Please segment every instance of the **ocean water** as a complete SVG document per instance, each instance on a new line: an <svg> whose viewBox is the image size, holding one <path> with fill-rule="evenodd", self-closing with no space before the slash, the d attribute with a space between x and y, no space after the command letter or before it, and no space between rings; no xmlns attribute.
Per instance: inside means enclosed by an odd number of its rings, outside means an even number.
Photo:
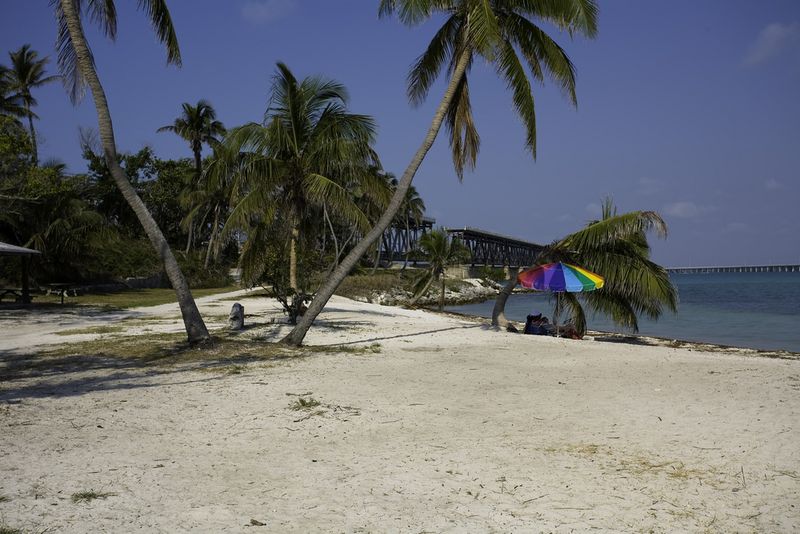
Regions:
<svg viewBox="0 0 800 534"><path fill-rule="evenodd" d="M672 278L679 292L678 313L666 312L657 321L639 318L639 333L672 339L714 343L739 347L800 352L800 273L710 273L706 274L673 274ZM509 319L522 322L532 310L538 310L551 318L555 300L551 295L542 293L511 294L506 307L506 315ZM486 317L491 317L494 300L481 303L450 307L450 311ZM589 314L587 318L588 329L624 333L631 332L617 326L605 316Z"/></svg>

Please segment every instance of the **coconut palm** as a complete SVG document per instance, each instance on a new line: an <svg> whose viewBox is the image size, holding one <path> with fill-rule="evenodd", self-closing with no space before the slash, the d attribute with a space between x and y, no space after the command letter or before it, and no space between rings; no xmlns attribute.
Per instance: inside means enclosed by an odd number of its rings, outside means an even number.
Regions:
<svg viewBox="0 0 800 534"><path fill-rule="evenodd" d="M25 44L17 50L9 53L11 65L8 73L11 87L21 98L26 112L33 149L33 164L38 165L38 153L36 137L33 121L36 116L32 111L32 107L36 106L37 102L30 91L60 79L58 75L45 76L45 67L49 60L47 57L39 59L38 53L31 49L31 45Z"/></svg>
<svg viewBox="0 0 800 534"><path fill-rule="evenodd" d="M402 222L405 228L405 244L406 252L403 265L402 270L406 269L412 251L410 242L411 234L411 222L417 227L422 223L426 207L424 201L415 187L411 184L407 191L404 199L399 211Z"/></svg>
<svg viewBox="0 0 800 534"><path fill-rule="evenodd" d="M240 154L236 190L243 194L234 206L226 228L245 227L257 218L260 224L277 222L288 229L289 255L289 287L298 292L298 247L301 242L303 229L314 210L324 208L358 225L364 232L369 221L356 204L345 183L356 179L362 187L371 188L369 165L378 165L378 159L371 146L375 136L374 121L368 116L349 113L346 108L348 97L346 89L339 83L318 77L308 77L299 82L284 63L278 63L272 86L272 96L263 124L250 123L232 130L226 140L228 147ZM257 253L258 247L246 247L243 251L243 264L257 265L244 256L250 251Z"/></svg>
<svg viewBox="0 0 800 534"><path fill-rule="evenodd" d="M215 110L208 101L200 99L195 107L186 102L182 104L182 114L174 120L173 124L161 127L156 131L161 132L168 131L173 132L188 142L193 153L196 173L195 180L199 180L202 170L202 161L201 156L203 143L214 148L219 142L219 138L225 134L225 129L223 123L217 120Z"/></svg>
<svg viewBox="0 0 800 534"><path fill-rule="evenodd" d="M450 238L445 230L439 229L424 234L419 241L420 251L428 263L428 267L414 285L414 296L409 305L413 305L428 291L434 280L440 280L441 284L439 304L439 309L443 310L445 298L445 275L447 266L463 263L469 260L471 256L470 250L457 238Z"/></svg>
<svg viewBox="0 0 800 534"><path fill-rule="evenodd" d="M0 115L11 117L17 124L20 117L25 117L27 113L21 96L13 90L12 83L10 79L9 70L6 66L0 65Z"/></svg>
<svg viewBox="0 0 800 534"><path fill-rule="evenodd" d="M135 213L158 254L177 296L189 342L196 342L209 339L209 334L195 303L187 282L163 234L145 205L132 186L119 164L111 117L106 95L96 71L93 56L85 36L81 17L86 14L91 21L97 23L105 35L114 40L117 26L116 8L113 0L53 0L58 26L58 64L71 100L76 103L81 99L87 85L91 90L98 117L98 127L106 163L118 188ZM166 46L168 63L180 65L181 59L177 39L165 0L140 0L137 5L146 12L160 42Z"/></svg>
<svg viewBox="0 0 800 534"><path fill-rule="evenodd" d="M536 135L534 100L530 81L525 69L526 63L535 81L542 81L548 76L562 89L570 100L575 103L575 70L565 51L539 27L534 20L552 24L573 34L577 32L593 38L597 27L597 8L594 0L381 0L379 11L380 16L396 15L406 25L418 25L435 16L443 15L446 19L408 75L408 94L412 104L419 104L426 98L433 83L444 69L449 76L447 86L424 140L401 177L398 187L384 215L362 241L358 243L318 291L307 312L284 341L294 345L300 345L312 323L339 285L375 240L379 238L395 217L417 170L433 143L443 123L448 127L455 170L461 178L464 168L474 166L479 147L479 137L473 121L467 76L476 58L486 60L506 82L512 93L513 104L526 129L526 146L535 157Z"/></svg>
<svg viewBox="0 0 800 534"><path fill-rule="evenodd" d="M537 260L536 264L562 261L575 264L602 275L606 281L602 289L583 294L564 293L560 301L568 309L577 330L583 335L586 329L584 306L595 312L606 314L618 325L638 331L638 316L643 315L656 320L663 312L664 308L674 312L677 304L677 293L665 269L649 259L650 250L647 238L648 232L654 232L660 237L666 237L668 227L658 213L651 211L636 211L619 215L609 198L603 204L602 219L591 222L584 228L557 241L544 249ZM503 306L496 306L493 315L493 324L504 327L502 313L506 298L502 298Z"/></svg>

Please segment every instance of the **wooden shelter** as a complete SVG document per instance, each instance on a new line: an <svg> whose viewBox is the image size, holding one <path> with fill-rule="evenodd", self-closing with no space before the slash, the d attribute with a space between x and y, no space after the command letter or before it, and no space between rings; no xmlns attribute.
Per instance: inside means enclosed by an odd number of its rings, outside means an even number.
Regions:
<svg viewBox="0 0 800 534"><path fill-rule="evenodd" d="M0 256L20 256L22 260L22 276L21 299L24 304L31 303L29 277L30 256L42 254L36 250L0 242ZM10 289L6 292L15 292L16 290Z"/></svg>

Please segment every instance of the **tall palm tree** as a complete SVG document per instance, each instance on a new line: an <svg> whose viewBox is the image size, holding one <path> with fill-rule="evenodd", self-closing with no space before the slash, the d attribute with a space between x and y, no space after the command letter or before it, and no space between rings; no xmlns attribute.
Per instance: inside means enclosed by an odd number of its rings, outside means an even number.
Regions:
<svg viewBox="0 0 800 534"><path fill-rule="evenodd" d="M609 199L604 202L601 220L590 222L586 227L555 242L544 249L535 264L563 261L575 264L602 275L606 281L602 289L579 295L566 292L560 300L569 310L577 330L582 334L586 331L585 306L594 311L608 315L616 324L638 331L638 315L643 315L656 320L663 312L664 308L674 312L677 305L677 292L664 268L650 260L647 233L653 231L660 237L666 237L667 226L658 213L651 211L636 211L619 215ZM505 326L503 311L507 294L498 296L493 315L493 325Z"/></svg>
<svg viewBox="0 0 800 534"><path fill-rule="evenodd" d="M161 259L170 282L175 290L189 341L198 342L210 339L209 334L193 298L187 282L163 234L145 205L132 186L119 163L110 112L106 96L95 67L93 56L85 36L81 18L85 12L93 22L98 23L102 31L112 40L116 35L117 21L114 0L89 0L84 3L80 0L58 0L53 2L58 23L58 63L67 89L73 102L78 103L87 85L91 90L98 118L98 128L106 162L115 182L125 199L132 208ZM165 0L140 0L138 6L145 11L160 41L166 46L168 63L180 65L181 59L177 39Z"/></svg>
<svg viewBox="0 0 800 534"><path fill-rule="evenodd" d="M298 251L302 228L313 208L326 207L365 229L369 223L340 179L360 179L363 186L369 186L369 165L378 165L378 159L371 146L375 136L374 121L368 116L349 113L346 108L348 97L346 89L339 83L318 77L308 77L299 82L285 64L279 62L273 81L271 101L263 124L251 123L232 130L226 140L229 147L240 153L237 190L245 193L234 207L229 220L233 227L244 227L256 217L269 223L276 217L288 227L289 257L289 285L292 290L298 291Z"/></svg>
<svg viewBox="0 0 800 534"><path fill-rule="evenodd" d="M463 263L469 260L471 256L470 250L457 238L450 238L444 229L439 229L427 233L420 238L419 243L420 250L425 257L429 265L420 278L416 281L415 286L414 296L410 304L414 305L422 295L426 293L434 280L440 280L441 284L440 290L439 309L443 310L445 298L445 280L446 268L451 265Z"/></svg>
<svg viewBox="0 0 800 534"><path fill-rule="evenodd" d="M59 75L45 76L45 67L50 59L46 57L39 59L38 53L31 49L31 45L26 44L15 51L9 52L11 63L9 74L12 89L18 93L22 100L28 120L33 149L33 164L38 166L38 153L36 137L33 120L36 117L31 108L38 104L30 91L60 79Z"/></svg>
<svg viewBox="0 0 800 534"><path fill-rule="evenodd" d="M189 142L190 147L193 152L196 172L195 180L199 180L202 170L202 164L201 153L203 144L207 144L213 148L218 145L220 137L225 134L225 128L222 122L216 120L216 112L208 101L200 99L195 107L186 102L182 104L183 111L179 117L175 119L172 125L163 126L157 130L158 132L169 131L174 133Z"/></svg>
<svg viewBox="0 0 800 534"><path fill-rule="evenodd" d="M575 70L565 51L531 19L537 19L567 30L571 35L577 32L592 38L597 32L597 8L594 0L380 0L379 15L384 16L395 14L407 25L418 25L437 15L444 15L447 19L412 68L408 77L408 94L412 104L419 104L425 99L433 83L444 69L449 76L448 84L424 139L402 176L397 189L384 215L362 241L358 243L318 291L307 312L284 340L287 344L300 345L312 323L339 285L374 241L379 238L394 218L422 161L432 145L443 123L447 124L455 169L460 178L465 167L473 167L478 152L479 138L472 117L467 75L476 58L481 58L494 67L511 89L514 106L527 130L526 145L535 157L536 135L534 101L531 84L525 69L526 63L535 81L543 81L546 75L559 85L571 101L575 103Z"/></svg>

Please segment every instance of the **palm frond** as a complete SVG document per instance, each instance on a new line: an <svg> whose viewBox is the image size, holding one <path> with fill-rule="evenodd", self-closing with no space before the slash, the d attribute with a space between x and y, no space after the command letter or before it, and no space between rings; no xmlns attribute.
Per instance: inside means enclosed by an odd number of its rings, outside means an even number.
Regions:
<svg viewBox="0 0 800 534"><path fill-rule="evenodd" d="M165 0L139 0L138 4L140 9L144 11L150 21L159 41L166 46L167 53L167 63L172 63L180 67L182 61L178 41L170 14Z"/></svg>

